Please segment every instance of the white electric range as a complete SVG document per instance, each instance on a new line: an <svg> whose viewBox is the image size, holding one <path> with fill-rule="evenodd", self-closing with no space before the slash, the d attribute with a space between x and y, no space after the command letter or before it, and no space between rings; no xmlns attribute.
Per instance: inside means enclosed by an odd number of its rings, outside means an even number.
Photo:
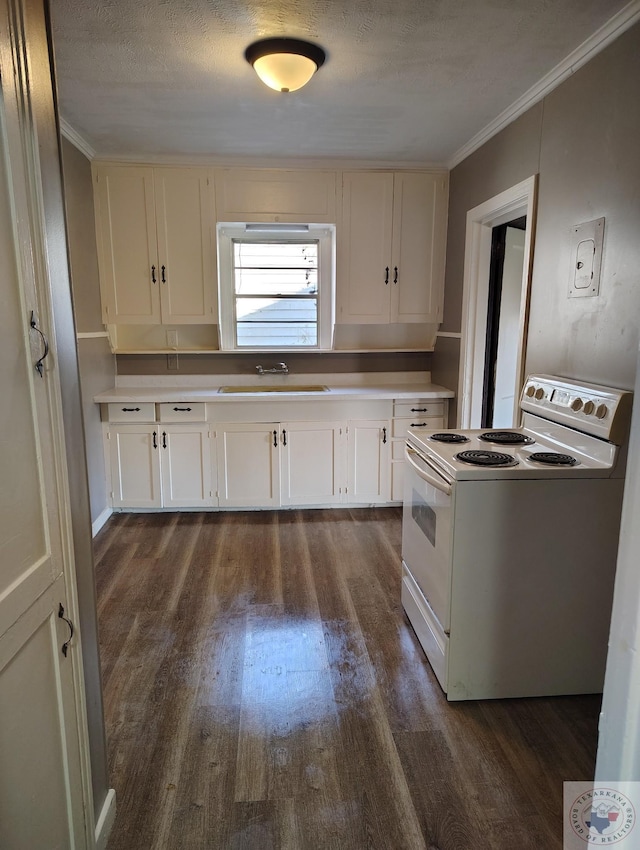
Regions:
<svg viewBox="0 0 640 850"><path fill-rule="evenodd" d="M507 430L409 431L406 447L407 468L403 514L403 606L438 679L449 700L600 692L603 684L615 570L632 393L546 375L528 377L522 395L523 427Z"/></svg>

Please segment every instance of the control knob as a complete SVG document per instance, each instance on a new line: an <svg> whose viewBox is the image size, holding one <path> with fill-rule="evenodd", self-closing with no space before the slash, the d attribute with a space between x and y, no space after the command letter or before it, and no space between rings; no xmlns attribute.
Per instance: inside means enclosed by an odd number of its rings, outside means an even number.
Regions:
<svg viewBox="0 0 640 850"><path fill-rule="evenodd" d="M543 399L545 394L544 390L542 387L538 387L535 391L535 397L538 401L539 400Z"/></svg>
<svg viewBox="0 0 640 850"><path fill-rule="evenodd" d="M595 409L595 405L593 401L590 400L585 403L583 411L585 415L592 415Z"/></svg>
<svg viewBox="0 0 640 850"><path fill-rule="evenodd" d="M530 398L531 398L535 395L536 389L535 391L535 386L532 384L526 388L526 396Z"/></svg>
<svg viewBox="0 0 640 850"><path fill-rule="evenodd" d="M597 408L595 414L597 418L602 420L607 417L608 411L608 407L604 404L600 404Z"/></svg>
<svg viewBox="0 0 640 850"><path fill-rule="evenodd" d="M583 406L583 402L581 398L576 398L572 401L571 405L571 409L575 412L577 412L581 410Z"/></svg>

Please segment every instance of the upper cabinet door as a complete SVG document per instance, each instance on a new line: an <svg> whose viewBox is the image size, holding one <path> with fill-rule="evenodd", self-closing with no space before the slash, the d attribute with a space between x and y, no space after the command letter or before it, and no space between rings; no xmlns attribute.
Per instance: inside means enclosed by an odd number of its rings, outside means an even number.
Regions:
<svg viewBox="0 0 640 850"><path fill-rule="evenodd" d="M391 263L391 254L394 176L390 173L353 172L343 174L342 220L337 235L337 286L338 322L346 324L389 323L390 290L392 274Z"/></svg>
<svg viewBox="0 0 640 850"><path fill-rule="evenodd" d="M103 319L106 324L144 324L160 322L159 274L156 235L153 171L151 167L130 167L108 166L97 168L95 173L97 233L103 306Z"/></svg>
<svg viewBox="0 0 640 850"><path fill-rule="evenodd" d="M442 315L447 209L447 176L443 174L415 173L396 173L394 179L394 204L393 227L391 304L390 321L400 323L422 322L426 323L442 321Z"/></svg>
<svg viewBox="0 0 640 850"><path fill-rule="evenodd" d="M216 278L214 264L215 218L212 199L213 191L206 169L176 168L155 168L154 174L157 226L159 274L163 324L199 324L216 323Z"/></svg>

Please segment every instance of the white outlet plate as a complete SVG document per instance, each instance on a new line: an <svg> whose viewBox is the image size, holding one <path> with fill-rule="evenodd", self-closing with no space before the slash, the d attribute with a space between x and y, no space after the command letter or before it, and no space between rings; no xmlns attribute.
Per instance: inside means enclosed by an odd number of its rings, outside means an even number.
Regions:
<svg viewBox="0 0 640 850"><path fill-rule="evenodd" d="M174 329L170 330L167 330L166 333L167 347L170 348L177 349L178 345L178 331Z"/></svg>

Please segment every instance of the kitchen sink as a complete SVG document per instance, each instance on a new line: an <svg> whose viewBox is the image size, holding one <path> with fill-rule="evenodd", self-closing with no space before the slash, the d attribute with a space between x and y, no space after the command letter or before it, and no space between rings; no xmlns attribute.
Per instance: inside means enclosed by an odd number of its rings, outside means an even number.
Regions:
<svg viewBox="0 0 640 850"><path fill-rule="evenodd" d="M237 394L260 393L317 393L330 391L328 387L323 385L260 385L236 386L224 386L220 387L218 392L222 393Z"/></svg>

